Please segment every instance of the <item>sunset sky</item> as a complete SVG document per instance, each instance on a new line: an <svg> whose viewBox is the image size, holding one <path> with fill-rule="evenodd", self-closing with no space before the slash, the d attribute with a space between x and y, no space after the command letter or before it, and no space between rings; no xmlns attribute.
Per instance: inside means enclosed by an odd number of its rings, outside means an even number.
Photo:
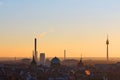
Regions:
<svg viewBox="0 0 120 80"><path fill-rule="evenodd" d="M37 49L38 53L43 52L45 52L46 56L49 57L55 57L53 56L63 57L63 53L64 49L66 49L68 58L69 57L80 57L81 53L84 57L106 57L106 46L105 42L106 42L107 35L108 33L110 42L109 49L109 56L112 57L120 57L120 0L0 0L0 57L31 57L34 49L34 38L37 37L38 45L37 44Z"/></svg>

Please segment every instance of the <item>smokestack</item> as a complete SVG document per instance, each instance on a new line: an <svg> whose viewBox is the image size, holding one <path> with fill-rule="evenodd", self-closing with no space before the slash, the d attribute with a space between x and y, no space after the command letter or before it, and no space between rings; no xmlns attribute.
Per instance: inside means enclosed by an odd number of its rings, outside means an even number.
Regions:
<svg viewBox="0 0 120 80"><path fill-rule="evenodd" d="M36 63L37 61L37 39L35 37L34 44L34 48L35 48L34 52Z"/></svg>
<svg viewBox="0 0 120 80"><path fill-rule="evenodd" d="M64 60L66 60L66 50L64 50Z"/></svg>
<svg viewBox="0 0 120 80"><path fill-rule="evenodd" d="M37 50L36 51L37 45L37 39L35 37L35 54Z"/></svg>

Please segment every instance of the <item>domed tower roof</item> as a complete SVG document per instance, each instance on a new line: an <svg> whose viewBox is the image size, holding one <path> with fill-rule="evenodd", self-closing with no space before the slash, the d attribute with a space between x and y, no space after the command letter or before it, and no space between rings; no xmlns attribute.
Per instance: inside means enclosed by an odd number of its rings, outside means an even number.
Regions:
<svg viewBox="0 0 120 80"><path fill-rule="evenodd" d="M51 61L52 64L56 64L60 63L60 59L56 57L54 57Z"/></svg>

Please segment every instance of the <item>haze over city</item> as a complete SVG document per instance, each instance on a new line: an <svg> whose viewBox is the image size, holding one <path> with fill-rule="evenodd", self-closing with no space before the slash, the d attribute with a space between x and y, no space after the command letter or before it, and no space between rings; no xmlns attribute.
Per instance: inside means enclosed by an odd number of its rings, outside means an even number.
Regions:
<svg viewBox="0 0 120 80"><path fill-rule="evenodd" d="M120 33L120 1L118 0L0 0L0 80L120 80L120 37L119 39Z"/></svg>
<svg viewBox="0 0 120 80"><path fill-rule="evenodd" d="M46 1L40 0L41 1L27 0L0 0L0 38L1 36L0 45L0 57L32 57L32 53L34 49L34 39L36 36L38 44L37 45L37 49L38 53L42 52L46 52L45 53L47 57L52 57L56 56L63 57L63 52L65 48L67 52L67 57L80 57L82 52L83 57L106 57L106 44L107 34L110 42L109 47L109 56L112 57L120 57L120 48L119 50L120 44L120 37L119 39L120 33L120 26L119 28L120 22L119 24L120 18L120 4L119 6L120 1L118 0L102 0L98 1L94 0L59 0Z"/></svg>

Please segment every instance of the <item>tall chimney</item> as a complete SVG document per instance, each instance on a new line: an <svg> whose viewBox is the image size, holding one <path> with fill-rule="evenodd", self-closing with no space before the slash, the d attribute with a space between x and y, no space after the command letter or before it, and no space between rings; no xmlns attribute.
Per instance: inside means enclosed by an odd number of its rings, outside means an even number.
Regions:
<svg viewBox="0 0 120 80"><path fill-rule="evenodd" d="M66 50L64 50L64 60L66 60Z"/></svg>
<svg viewBox="0 0 120 80"><path fill-rule="evenodd" d="M34 46L35 50L34 51L35 55L34 53L35 56L36 63L37 61L37 39L35 37Z"/></svg>
<svg viewBox="0 0 120 80"><path fill-rule="evenodd" d="M35 37L35 47L34 45L35 49L35 54L37 50L36 51L37 45L37 39Z"/></svg>

